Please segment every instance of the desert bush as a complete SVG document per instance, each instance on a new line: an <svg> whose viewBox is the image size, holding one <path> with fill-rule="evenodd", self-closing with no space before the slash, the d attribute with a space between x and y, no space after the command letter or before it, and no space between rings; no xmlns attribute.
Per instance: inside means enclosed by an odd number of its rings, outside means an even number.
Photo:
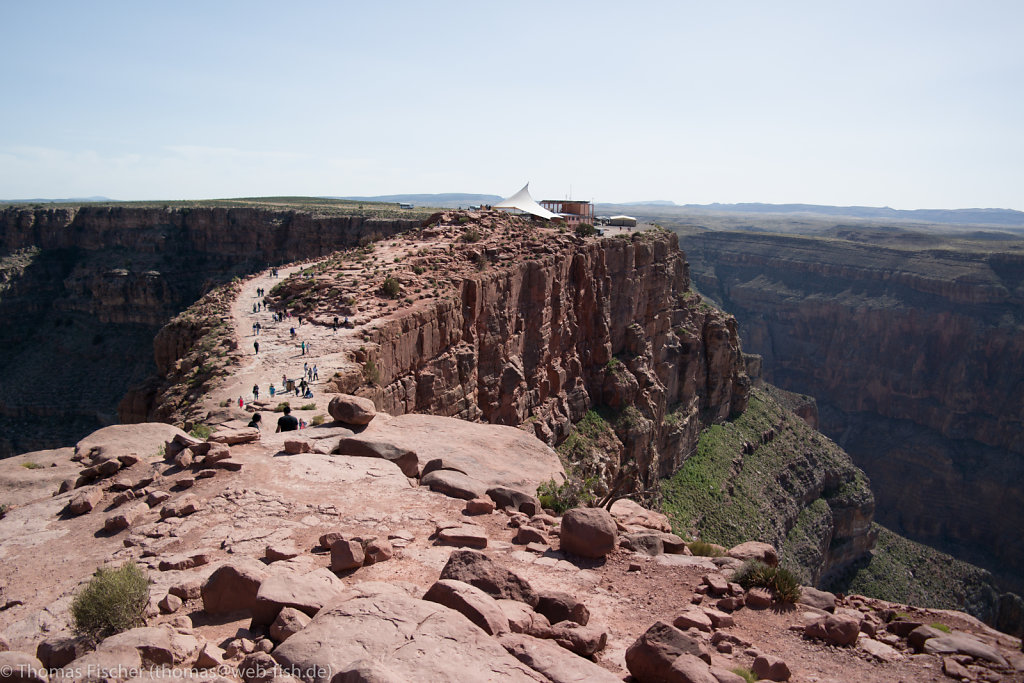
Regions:
<svg viewBox="0 0 1024 683"><path fill-rule="evenodd" d="M463 234L461 238L464 242L470 243L474 243L479 241L482 237L481 233L474 227L469 227Z"/></svg>
<svg viewBox="0 0 1024 683"><path fill-rule="evenodd" d="M951 633L952 631L951 627L942 623L935 622L937 623L931 623L930 626L945 633Z"/></svg>
<svg viewBox="0 0 1024 683"><path fill-rule="evenodd" d="M75 631L95 644L109 636L145 624L144 613L149 601L149 582L146 573L133 562L129 562L116 569L99 568L87 585L74 599L71 609Z"/></svg>
<svg viewBox="0 0 1024 683"><path fill-rule="evenodd" d="M725 554L721 549L721 547L713 544L700 541L693 541L687 545L694 556L717 557Z"/></svg>
<svg viewBox="0 0 1024 683"><path fill-rule="evenodd" d="M392 276L388 276L381 286L380 290L383 295L389 298L397 298L401 290L401 286L398 280Z"/></svg>
<svg viewBox="0 0 1024 683"><path fill-rule="evenodd" d="M316 403L306 403L301 406L300 410L315 410L317 406L316 407Z"/></svg>
<svg viewBox="0 0 1024 683"><path fill-rule="evenodd" d="M425 272L425 268L417 265L417 266L412 267L414 268L412 269L415 274L420 275L424 273Z"/></svg>
<svg viewBox="0 0 1024 683"><path fill-rule="evenodd" d="M757 560L752 560L745 563L734 575L733 580L738 583L746 589L754 587L764 587L772 591L776 599L782 602L795 603L800 598L800 584L796 577L789 571L780 567L771 567Z"/></svg>
<svg viewBox="0 0 1024 683"><path fill-rule="evenodd" d="M196 423L188 433L195 438L205 440L212 434L212 428L202 423Z"/></svg>
<svg viewBox="0 0 1024 683"><path fill-rule="evenodd" d="M377 386L380 382L380 372L375 363L372 359L368 359L364 364L362 371L365 381L372 386Z"/></svg>
<svg viewBox="0 0 1024 683"><path fill-rule="evenodd" d="M323 424L325 420L325 416L323 414L319 414L312 417L311 423L313 426L317 426Z"/></svg>
<svg viewBox="0 0 1024 683"><path fill-rule="evenodd" d="M0 519L3 519L10 510L10 506L5 503L0 504Z"/></svg>
<svg viewBox="0 0 1024 683"><path fill-rule="evenodd" d="M737 667L730 669L730 672L742 677L746 683L754 683L759 680L758 676L748 668L744 667Z"/></svg>
<svg viewBox="0 0 1024 683"><path fill-rule="evenodd" d="M45 467L44 465L31 461L27 461L21 464L23 468L30 469L41 469Z"/></svg>
<svg viewBox="0 0 1024 683"><path fill-rule="evenodd" d="M597 481L595 477L585 478L579 477L570 472L563 484L559 485L552 479L540 485L537 490L539 500L543 508L553 510L559 515L572 508L581 507L596 506L597 498L594 492Z"/></svg>
<svg viewBox="0 0 1024 683"><path fill-rule="evenodd" d="M284 412L284 410L287 406L290 410L290 401L285 401L278 404L273 410L273 412Z"/></svg>
<svg viewBox="0 0 1024 683"><path fill-rule="evenodd" d="M597 234L597 230L592 224L588 223L580 223L575 230L575 233L577 236L584 237L592 236Z"/></svg>

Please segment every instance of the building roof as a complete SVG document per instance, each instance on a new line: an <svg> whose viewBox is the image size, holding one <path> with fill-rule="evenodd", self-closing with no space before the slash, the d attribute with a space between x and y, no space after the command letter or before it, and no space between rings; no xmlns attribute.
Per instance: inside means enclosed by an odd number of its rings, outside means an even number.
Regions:
<svg viewBox="0 0 1024 683"><path fill-rule="evenodd" d="M529 192L529 182L520 191L509 197L494 205L494 208L507 208L516 209L535 216L549 220L560 217L557 214L546 209L539 205L532 197Z"/></svg>

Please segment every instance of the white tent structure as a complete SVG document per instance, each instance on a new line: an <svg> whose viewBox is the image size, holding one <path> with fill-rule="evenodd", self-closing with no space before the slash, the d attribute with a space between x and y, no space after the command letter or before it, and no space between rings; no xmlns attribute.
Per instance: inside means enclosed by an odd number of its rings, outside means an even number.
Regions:
<svg viewBox="0 0 1024 683"><path fill-rule="evenodd" d="M532 197L529 192L529 182L520 191L509 197L494 205L495 209L513 209L539 217L547 220L558 219L559 215L544 208L537 203Z"/></svg>

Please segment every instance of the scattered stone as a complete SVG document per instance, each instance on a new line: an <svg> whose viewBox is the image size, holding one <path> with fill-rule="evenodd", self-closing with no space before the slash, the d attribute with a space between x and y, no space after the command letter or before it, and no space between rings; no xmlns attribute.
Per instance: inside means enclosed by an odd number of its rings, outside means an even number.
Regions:
<svg viewBox="0 0 1024 683"><path fill-rule="evenodd" d="M903 655L896 649L886 644L870 638L860 637L857 641L857 646L862 650L881 662L891 663L896 662L903 659Z"/></svg>
<svg viewBox="0 0 1024 683"><path fill-rule="evenodd" d="M203 505L194 494L186 494L175 500L163 506L160 511L160 516L162 520L170 517L185 517L199 510Z"/></svg>
<svg viewBox="0 0 1024 683"><path fill-rule="evenodd" d="M562 517L559 536L561 550L583 557L592 558L601 558L614 551L617 534L616 525L610 513L602 508L575 508L566 512Z"/></svg>
<svg viewBox="0 0 1024 683"><path fill-rule="evenodd" d="M193 463L193 451L186 449L176 455L174 459L175 464L184 469L190 468Z"/></svg>
<svg viewBox="0 0 1024 683"><path fill-rule="evenodd" d="M906 638L914 630L923 625L920 621L900 620L898 619L889 623L886 628L889 632L894 634L902 638Z"/></svg>
<svg viewBox="0 0 1024 683"><path fill-rule="evenodd" d="M610 512L614 519L625 526L636 525L663 532L671 532L671 526L666 515L657 512L645 509L633 500L623 498L614 502L610 508Z"/></svg>
<svg viewBox="0 0 1024 683"><path fill-rule="evenodd" d="M48 679L42 663L35 657L27 653L15 651L0 652L0 683L46 683Z"/></svg>
<svg viewBox="0 0 1024 683"><path fill-rule="evenodd" d="M664 554L664 543L659 532L641 532L625 534L620 538L619 543L621 547L631 551L651 556L655 556Z"/></svg>
<svg viewBox="0 0 1024 683"><path fill-rule="evenodd" d="M146 495L145 501L150 508L154 507L161 504L166 501L171 497L169 492L163 491L152 491Z"/></svg>
<svg viewBox="0 0 1024 683"><path fill-rule="evenodd" d="M513 540L514 544L527 545L531 543L536 543L547 544L547 539L544 533L540 530L533 527L524 525L519 527L516 535Z"/></svg>
<svg viewBox="0 0 1024 683"><path fill-rule="evenodd" d="M763 654L756 657L753 663L752 670L760 679L764 679L772 681L785 681L789 680L791 673L789 668L786 662L777 656Z"/></svg>
<svg viewBox="0 0 1024 683"><path fill-rule="evenodd" d="M805 635L809 637L823 639L832 644L839 645L851 645L855 643L860 632L859 621L855 618L845 615L827 615L807 624L804 629Z"/></svg>
<svg viewBox="0 0 1024 683"><path fill-rule="evenodd" d="M209 562L210 551L206 550L200 550L189 553L170 556L161 559L158 566L159 571L185 570L204 565Z"/></svg>
<svg viewBox="0 0 1024 683"><path fill-rule="evenodd" d="M532 542L525 545L527 550L538 554L542 554L546 553L551 550L550 546L545 543Z"/></svg>
<svg viewBox="0 0 1024 683"><path fill-rule="evenodd" d="M198 577L192 577L179 582L169 588L169 593L178 597L184 601L200 598L203 581Z"/></svg>
<svg viewBox="0 0 1024 683"><path fill-rule="evenodd" d="M89 648L85 640L66 632L60 632L48 636L38 643L36 650L36 658L43 664L46 669L58 669L73 661L87 652ZM0 650L9 650L5 647L0 647Z"/></svg>
<svg viewBox="0 0 1024 683"><path fill-rule="evenodd" d="M744 597L744 604L753 609L764 609L770 607L774 601L771 591L765 588L757 587L747 591Z"/></svg>
<svg viewBox="0 0 1024 683"><path fill-rule="evenodd" d="M483 548L487 547L488 543L488 539L485 530L481 527L471 526L468 525L445 528L438 532L438 540L443 543L462 547Z"/></svg>
<svg viewBox="0 0 1024 683"><path fill-rule="evenodd" d="M490 498L476 498L467 502L464 510L467 515L482 515L492 513L495 509L495 503Z"/></svg>
<svg viewBox="0 0 1024 683"><path fill-rule="evenodd" d="M330 570L336 572L342 572L361 567L365 559L365 555L360 540L342 538L336 541L330 546L331 550L331 561Z"/></svg>
<svg viewBox="0 0 1024 683"><path fill-rule="evenodd" d="M689 654L681 654L672 664L670 671L671 678L665 679L675 683L719 683L718 679L713 675L708 664L694 656Z"/></svg>
<svg viewBox="0 0 1024 683"><path fill-rule="evenodd" d="M77 491L72 496L66 508L70 514L77 515L86 514L96 507L101 502L103 495L103 490L98 486L88 486Z"/></svg>
<svg viewBox="0 0 1024 683"><path fill-rule="evenodd" d="M712 629L712 624L711 620L702 610L694 608L688 608L673 620L673 625L677 628L684 631L689 628L696 628L702 631L710 632Z"/></svg>
<svg viewBox="0 0 1024 683"><path fill-rule="evenodd" d="M285 453L292 455L296 454L312 452L312 445L308 439L302 438L295 437L286 439L283 446Z"/></svg>
<svg viewBox="0 0 1024 683"><path fill-rule="evenodd" d="M400 447L387 441L359 436L355 436L340 439L337 446L333 449L335 453L348 456L381 458L395 463L405 476L412 478L420 476L420 468L419 459L415 451Z"/></svg>
<svg viewBox="0 0 1024 683"><path fill-rule="evenodd" d="M224 650L213 643L207 641L201 649L195 663L197 668L202 669L214 669L224 664Z"/></svg>
<svg viewBox="0 0 1024 683"><path fill-rule="evenodd" d="M499 508L518 511L530 516L540 513L542 509L539 499L532 495L512 488L501 486L487 488L486 495L492 499Z"/></svg>
<svg viewBox="0 0 1024 683"><path fill-rule="evenodd" d="M328 413L337 421L343 424L359 426L369 424L376 414L376 408L372 400L351 395L343 394L333 397L328 406Z"/></svg>
<svg viewBox="0 0 1024 683"><path fill-rule="evenodd" d="M392 544L388 540L377 538L373 538L366 542L364 546L364 567L389 560L393 557L394 551Z"/></svg>
<svg viewBox="0 0 1024 683"><path fill-rule="evenodd" d="M231 453L230 448L225 444L208 442L204 444L206 446L203 464L208 467L213 465L218 462L231 458Z"/></svg>
<svg viewBox="0 0 1024 683"><path fill-rule="evenodd" d="M284 607L280 611L269 629L269 634L271 638L279 643L283 642L293 635L299 632L310 623L311 617L300 610L292 607Z"/></svg>
<svg viewBox="0 0 1024 683"><path fill-rule="evenodd" d="M729 582L723 575L715 573L705 575L702 580L703 584L707 586L707 592L712 595L719 596L723 596L729 594L731 590Z"/></svg>
<svg viewBox="0 0 1024 683"><path fill-rule="evenodd" d="M510 630L514 633L524 633L539 638L547 638L550 634L551 623L544 615L534 611L530 606L517 600L497 599L498 604L509 623Z"/></svg>
<svg viewBox="0 0 1024 683"><path fill-rule="evenodd" d="M1000 655L996 649L965 633L956 631L926 640L923 647L925 653L932 654L963 654L979 659L983 659L1001 666L1007 666L1006 660Z"/></svg>
<svg viewBox="0 0 1024 683"><path fill-rule="evenodd" d="M183 605L181 598L178 597L170 593L168 593L159 601L158 606L161 612L165 614L170 614L176 612Z"/></svg>
<svg viewBox="0 0 1024 683"><path fill-rule="evenodd" d="M536 608L540 597L525 579L499 565L482 553L472 550L455 550L451 554L447 563L440 574L440 579L454 579L476 586L493 597L518 600Z"/></svg>
<svg viewBox="0 0 1024 683"><path fill-rule="evenodd" d="M554 683L621 683L621 678L585 659L574 655L556 644L521 633L503 634L499 641L504 648L521 662L541 674Z"/></svg>
<svg viewBox="0 0 1024 683"><path fill-rule="evenodd" d="M909 645L917 652L923 651L925 642L929 639L945 635L945 632L933 627L929 625L921 625L909 633L906 637Z"/></svg>
<svg viewBox="0 0 1024 683"><path fill-rule="evenodd" d="M232 445L254 442L260 440L260 429L253 427L245 427L234 429L222 429L211 435L208 439L209 442Z"/></svg>
<svg viewBox="0 0 1024 683"><path fill-rule="evenodd" d="M490 635L497 635L510 631L509 622L495 599L480 589L462 581L442 579L433 584L423 597L426 601L436 602L459 612Z"/></svg>
<svg viewBox="0 0 1024 683"><path fill-rule="evenodd" d="M628 648L625 655L626 664L631 675L639 681L669 681L674 680L671 676L672 665L680 655L687 654L700 658L707 664L711 663L710 654L701 642L663 621L657 621Z"/></svg>
<svg viewBox="0 0 1024 683"><path fill-rule="evenodd" d="M583 657L589 657L604 649L607 643L607 632L592 625L584 626L572 621L563 621L551 625L549 637L559 645Z"/></svg>
<svg viewBox="0 0 1024 683"><path fill-rule="evenodd" d="M531 516L528 521L528 525L534 526L535 528L546 527L555 527L560 524L560 520L546 513L539 513Z"/></svg>
<svg viewBox="0 0 1024 683"><path fill-rule="evenodd" d="M732 616L723 612L710 608L703 608L703 612L711 622L713 628L716 629L726 628L734 626L735 622Z"/></svg>
<svg viewBox="0 0 1024 683"><path fill-rule="evenodd" d="M260 587L266 576L265 566L256 560L241 557L215 570L202 587L201 592L205 611L210 614L222 614L240 610L252 610L255 606Z"/></svg>
<svg viewBox="0 0 1024 683"><path fill-rule="evenodd" d="M269 563L277 561L288 560L298 556L301 552L290 542L267 545L265 549L265 557Z"/></svg>
<svg viewBox="0 0 1024 683"><path fill-rule="evenodd" d="M122 530L130 527L142 518L145 513L149 511L149 506L141 502L123 509L120 513L110 516L105 521L104 526L104 530L111 533L116 533Z"/></svg>
<svg viewBox="0 0 1024 683"><path fill-rule="evenodd" d="M947 656L942 658L943 669L943 673L951 678L968 681L975 679L970 670L959 663L953 658Z"/></svg>
<svg viewBox="0 0 1024 683"><path fill-rule="evenodd" d="M835 612L836 597L833 593L821 590L808 586L802 586L800 590L800 597L797 604L805 605L831 613Z"/></svg>
<svg viewBox="0 0 1024 683"><path fill-rule="evenodd" d="M677 554L688 555L692 554L686 544L685 540L675 534L662 532L658 535L661 540L664 553L671 554Z"/></svg>
<svg viewBox="0 0 1024 683"><path fill-rule="evenodd" d="M584 626L588 624L590 617L589 611L584 604L573 595L565 592L549 591L540 594L535 611L544 616L553 624L564 621L571 621Z"/></svg>
<svg viewBox="0 0 1024 683"><path fill-rule="evenodd" d="M244 463L236 459L224 459L216 462L214 466L220 469L231 471L239 471L244 467Z"/></svg>
<svg viewBox="0 0 1024 683"><path fill-rule="evenodd" d="M451 497L469 500L482 497L486 494L486 486L480 481L454 470L435 470L423 476L420 481L421 485L427 486L432 490Z"/></svg>
<svg viewBox="0 0 1024 683"><path fill-rule="evenodd" d="M744 596L730 596L718 600L715 604L718 610L729 612L736 611L744 606Z"/></svg>
<svg viewBox="0 0 1024 683"><path fill-rule="evenodd" d="M749 541L735 546L727 551L727 556L743 561L756 560L773 567L778 565L778 555L774 547L766 543L754 541Z"/></svg>
<svg viewBox="0 0 1024 683"><path fill-rule="evenodd" d="M746 679L728 670L718 667L711 667L710 672L717 683L746 683Z"/></svg>

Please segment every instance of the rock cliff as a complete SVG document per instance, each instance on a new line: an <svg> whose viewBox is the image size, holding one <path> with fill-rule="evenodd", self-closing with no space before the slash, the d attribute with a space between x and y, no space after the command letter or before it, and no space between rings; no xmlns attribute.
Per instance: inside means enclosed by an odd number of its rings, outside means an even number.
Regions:
<svg viewBox="0 0 1024 683"><path fill-rule="evenodd" d="M971 243L968 239L937 244L935 238L909 234L903 242L890 237L886 245L860 242L871 237L852 233L829 239L762 234L708 232L683 237L697 287L737 316L747 349L763 356L766 379L790 390L810 394L819 400L822 429L846 448L871 479L878 502L879 521L912 538L940 547L989 569L1011 589L1024 590L1024 549L1015 541L1016 529L1024 525L1024 396L1019 370L1024 364L1024 251L1018 244Z"/></svg>
<svg viewBox="0 0 1024 683"><path fill-rule="evenodd" d="M5 322L0 331L0 424L0 456L63 444L116 420L117 404L128 388L139 384L154 372L152 339L161 326L215 285L271 264L321 256L364 239L393 234L414 224L408 220L371 220L361 216L318 216L300 211L278 211L255 208L177 208L75 207L31 209L13 207L0 210L0 314Z"/></svg>

